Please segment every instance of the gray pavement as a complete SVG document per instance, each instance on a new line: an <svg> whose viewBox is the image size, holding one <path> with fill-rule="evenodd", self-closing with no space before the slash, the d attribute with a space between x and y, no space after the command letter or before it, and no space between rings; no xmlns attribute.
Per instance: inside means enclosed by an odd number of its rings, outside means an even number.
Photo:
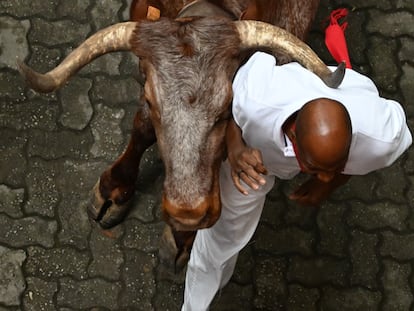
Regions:
<svg viewBox="0 0 414 311"><path fill-rule="evenodd" d="M132 212L122 224L105 232L88 220L85 208L88 203L90 191L103 169L116 159L127 143L138 96L142 90L133 77L136 63L129 53L121 53L105 56L85 68L62 89L52 94L40 95L26 88L16 69L16 58L24 59L37 70L44 71L51 69L74 47L97 29L127 18L127 0L0 0L0 311L31 310L179 310L183 291L183 273L176 274L160 262L158 255L158 242L163 226L159 212L161 184L163 176L162 165L155 147L148 151L143 161ZM361 177L355 177L318 209L300 207L287 200L286 195L303 177L277 184L268 198L260 226L250 244L242 252L233 279L214 301L213 310L414 310L414 218L413 207L414 157L412 148L392 167ZM406 110L411 127L414 119L414 0L344 1L351 10L347 35L352 61L356 70L366 73L375 80L383 95L400 101ZM309 42L325 61L333 63L323 44L323 36L319 25L332 9L342 5L341 1L323 0Z"/></svg>

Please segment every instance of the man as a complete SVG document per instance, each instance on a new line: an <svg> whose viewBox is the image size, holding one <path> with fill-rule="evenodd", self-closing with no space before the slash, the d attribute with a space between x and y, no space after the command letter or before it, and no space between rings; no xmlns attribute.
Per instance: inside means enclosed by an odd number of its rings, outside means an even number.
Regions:
<svg viewBox="0 0 414 311"><path fill-rule="evenodd" d="M227 130L228 160L222 166L220 178L222 213L217 223L211 228L198 231L187 270L183 310L199 311L207 310L216 292L229 281L235 266L238 253L248 242L256 229L263 207L266 195L272 188L276 177L282 179L291 179L301 171L310 174L310 179L291 194L290 198L304 205L317 205L353 175L363 175L390 165L410 146L412 140L403 110L397 102L379 97L378 91L370 79L348 68L343 82L337 90L326 87L320 79L296 63L276 66L274 56L258 52L238 71L233 84L233 118Z"/></svg>

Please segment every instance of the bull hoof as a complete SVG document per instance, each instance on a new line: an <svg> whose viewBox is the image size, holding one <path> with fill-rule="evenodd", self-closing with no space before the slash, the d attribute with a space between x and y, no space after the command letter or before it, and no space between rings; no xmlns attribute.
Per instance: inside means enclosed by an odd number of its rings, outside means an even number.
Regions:
<svg viewBox="0 0 414 311"><path fill-rule="evenodd" d="M175 273L178 273L183 270L187 263L189 259L190 255L189 251L186 249L181 249L181 250L177 248L174 236L170 226L166 225L163 232L160 243L159 253L161 261L166 265L174 268Z"/></svg>
<svg viewBox="0 0 414 311"><path fill-rule="evenodd" d="M129 202L121 205L117 204L112 200L103 198L99 190L100 180L99 180L92 189L91 200L87 210L89 217L98 223L104 229L108 229L113 227L117 225L123 221L130 207Z"/></svg>

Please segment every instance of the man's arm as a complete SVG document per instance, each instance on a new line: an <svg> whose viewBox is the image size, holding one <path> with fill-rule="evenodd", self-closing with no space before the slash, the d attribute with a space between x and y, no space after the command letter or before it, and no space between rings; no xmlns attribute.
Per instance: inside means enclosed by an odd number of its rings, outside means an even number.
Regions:
<svg viewBox="0 0 414 311"><path fill-rule="evenodd" d="M257 149L253 149L246 145L243 139L241 130L232 117L228 124L226 134L226 142L228 157L231 167L231 173L233 181L237 189L242 193L247 195L248 193L244 186L240 182L242 179L251 189L258 189L259 185L264 184L265 180L260 174L267 174L267 171L263 164L261 152Z"/></svg>

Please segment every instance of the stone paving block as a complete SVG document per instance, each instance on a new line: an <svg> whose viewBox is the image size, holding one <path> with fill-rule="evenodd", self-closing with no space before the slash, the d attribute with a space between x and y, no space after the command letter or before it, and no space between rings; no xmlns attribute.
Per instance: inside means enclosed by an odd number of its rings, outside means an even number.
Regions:
<svg viewBox="0 0 414 311"><path fill-rule="evenodd" d="M70 1L58 1L58 5L56 9L57 16L62 19L73 19L79 21L80 23L84 23L88 21L89 17L90 8L92 5L92 0L72 0Z"/></svg>
<svg viewBox="0 0 414 311"><path fill-rule="evenodd" d="M23 300L23 305L26 311L55 311L56 307L54 301L54 297L58 290L57 282L45 281L39 278L31 277L26 277L27 284L27 288L24 295Z"/></svg>
<svg viewBox="0 0 414 311"><path fill-rule="evenodd" d="M352 270L350 278L351 280L351 285L356 286L362 286L371 289L378 289L377 279L380 269L380 259L377 255L378 251L379 238L374 234L367 233L356 230L352 230L351 234L352 238L349 248L352 266Z"/></svg>
<svg viewBox="0 0 414 311"><path fill-rule="evenodd" d="M231 311L248 310L252 310L251 302L254 296L254 291L253 286L242 286L238 284L231 282L224 288L218 292L218 294L212 303L210 310L213 311ZM174 310L180 310L180 305L179 307Z"/></svg>
<svg viewBox="0 0 414 311"><path fill-rule="evenodd" d="M18 104L7 100L0 102L0 111L3 111L0 115L0 126L18 130L38 129L51 131L56 129L56 123L58 112L58 106L54 103L45 103L38 99L31 101L26 100Z"/></svg>
<svg viewBox="0 0 414 311"><path fill-rule="evenodd" d="M381 292L370 291L362 288L338 289L329 287L323 290L320 309L323 310L350 311L362 310L367 311L373 311L382 310L380 306L381 302Z"/></svg>
<svg viewBox="0 0 414 311"><path fill-rule="evenodd" d="M16 60L18 59L22 60L26 58L29 52L28 47L28 43L26 39L27 34L31 23L27 20L23 20L19 21L10 17L0 17L0 29L3 29L0 33L0 67L7 67L17 69L17 65Z"/></svg>
<svg viewBox="0 0 414 311"><path fill-rule="evenodd" d="M270 200L266 201L263 210L260 222L263 223L270 225L276 228L284 224L285 206L285 204L281 199L277 198L273 199L272 197L272 200Z"/></svg>
<svg viewBox="0 0 414 311"><path fill-rule="evenodd" d="M158 210L160 210L161 195L161 190L157 191L159 192L153 191L156 193L141 192L139 186L133 199L130 213L128 214L128 218L134 218L139 220L145 223L152 222L156 219L155 215ZM159 188L154 185L154 190Z"/></svg>
<svg viewBox="0 0 414 311"><path fill-rule="evenodd" d="M365 204L361 202L352 202L350 209L350 212L347 216L347 223L351 226L357 226L365 230L370 230L392 228L398 231L404 230L407 227L406 220L409 214L408 207L407 205L398 205L385 201L381 201L377 203Z"/></svg>
<svg viewBox="0 0 414 311"><path fill-rule="evenodd" d="M343 202L347 202L354 199L359 199L363 201L371 201L375 196L375 190L378 185L378 177L376 172L363 176L353 176L349 181L349 182L339 189L334 192L331 196L329 201L333 202L336 204L343 204Z"/></svg>
<svg viewBox="0 0 414 311"><path fill-rule="evenodd" d="M288 300L286 304L286 311L314 311L318 310L318 303L320 296L318 289L312 288L308 288L295 284L293 285L289 285L288 289L289 293Z"/></svg>
<svg viewBox="0 0 414 311"><path fill-rule="evenodd" d="M125 221L125 234L123 238L123 245L128 248L139 250L145 252L158 252L159 247L159 243L161 235L165 226L165 222L159 222L152 224L145 224L136 220L129 220Z"/></svg>
<svg viewBox="0 0 414 311"><path fill-rule="evenodd" d="M287 264L283 258L276 258L268 256L258 256L255 268L255 280L254 282L256 294L253 300L254 308L263 309L282 310L287 298L287 288L284 279L285 272Z"/></svg>
<svg viewBox="0 0 414 311"><path fill-rule="evenodd" d="M398 55L400 60L403 61L410 61L412 60L412 56L414 52L414 39L412 38L405 38L405 37L400 39L401 45L401 47Z"/></svg>
<svg viewBox="0 0 414 311"><path fill-rule="evenodd" d="M173 311L180 310L182 302L182 297L184 288L182 284L178 284L174 282L166 281L158 281L156 286L156 295L154 299L154 310ZM211 310L214 311L214 308Z"/></svg>
<svg viewBox="0 0 414 311"><path fill-rule="evenodd" d="M50 160L66 157L75 158L87 158L89 149L91 148L92 140L92 134L88 131L80 133L67 130L63 130L54 132L37 130L31 130L30 133L27 151L29 157L39 157Z"/></svg>
<svg viewBox="0 0 414 311"><path fill-rule="evenodd" d="M359 1L357 0L348 0L347 3L349 5L353 8L357 9L368 8L377 8L385 10L391 9L393 1L391 0L382 0L378 1L374 0Z"/></svg>
<svg viewBox="0 0 414 311"><path fill-rule="evenodd" d="M119 21L118 19L121 14L120 10L123 4L123 0L102 0L96 2L91 11L92 20L91 21L95 28L96 29L101 29Z"/></svg>
<svg viewBox="0 0 414 311"><path fill-rule="evenodd" d="M104 307L111 310L114 310L118 308L117 298L122 289L120 284L117 282L110 282L102 279L96 278L78 281L71 278L66 277L60 279L59 284L60 291L59 289L57 296L57 302L59 306L73 308L74 310L85 309L91 309L97 307Z"/></svg>
<svg viewBox="0 0 414 311"><path fill-rule="evenodd" d="M395 7L398 9L405 9L409 10L414 11L414 3L412 1L408 0L399 0L395 1Z"/></svg>
<svg viewBox="0 0 414 311"><path fill-rule="evenodd" d="M289 260L287 272L287 278L289 282L297 282L306 286L317 287L326 284L333 284L339 286L344 286L348 284L348 280L351 270L351 264L345 259L338 259L325 256L319 256L315 258L303 258L295 256L295 257L292 256Z"/></svg>
<svg viewBox="0 0 414 311"><path fill-rule="evenodd" d="M58 235L60 243L73 246L83 250L88 247L88 242L87 238L91 232L90 220L89 220L86 212L88 204L90 204L90 199L86 198L82 199L76 191L72 193L67 193L63 194L57 209L59 218L62 225Z"/></svg>
<svg viewBox="0 0 414 311"><path fill-rule="evenodd" d="M57 5L58 5L59 0L38 1L26 0L2 0L0 3L0 11L20 18L24 17L28 17L34 15L40 15L44 17L52 18L56 16L54 13Z"/></svg>
<svg viewBox="0 0 414 311"><path fill-rule="evenodd" d="M5 185L0 185L0 213L5 213L9 216L13 218L21 218L23 215L22 210L22 206L24 202L24 198L25 190L21 188L22 189L14 189L10 188Z"/></svg>
<svg viewBox="0 0 414 311"><path fill-rule="evenodd" d="M347 251L346 249L349 242L349 235L348 228L343 220L344 216L348 209L346 204L336 204L326 203L318 210L317 222L319 234L319 240L317 245L318 253L341 257L347 256Z"/></svg>
<svg viewBox="0 0 414 311"><path fill-rule="evenodd" d="M24 156L24 152L27 142L27 136L23 133L17 133L13 131L5 128L2 132L2 144L0 144L0 183L8 185L12 187L20 187L24 182L24 177L27 161Z"/></svg>
<svg viewBox="0 0 414 311"><path fill-rule="evenodd" d="M18 247L23 247L33 245L40 245L46 247L52 247L54 244L54 236L57 231L57 222L54 220L45 220L39 217L26 217L19 219L12 219L5 215L0 215L0 222L3 226L0 226L0 243L4 243Z"/></svg>
<svg viewBox="0 0 414 311"><path fill-rule="evenodd" d="M412 26L414 19L414 14L407 11L401 11L389 13L385 13L379 10L369 10L370 17L368 20L367 27L367 31L374 33L379 33L385 36L394 37L403 35L407 35L414 36L414 30Z"/></svg>
<svg viewBox="0 0 414 311"><path fill-rule="evenodd" d="M403 235L395 233L391 231L386 231L382 233L383 240L382 238L381 248L380 252L382 256L389 256L399 261L410 261L414 256L414 233L405 234Z"/></svg>
<svg viewBox="0 0 414 311"><path fill-rule="evenodd" d="M111 79L107 76L98 76L95 81L95 82L91 91L91 100L95 102L103 102L105 106L109 106L115 108L119 108L120 105L130 102L137 102L139 98L139 89L140 87L138 83L134 78L130 77L121 80L117 79L118 80Z"/></svg>
<svg viewBox="0 0 414 311"><path fill-rule="evenodd" d="M88 270L90 277L99 277L111 280L119 280L122 266L124 263L124 258L119 239L111 238L107 235L99 228L95 228L92 232L89 242L90 248L92 255L92 260L89 265Z"/></svg>
<svg viewBox="0 0 414 311"><path fill-rule="evenodd" d="M384 91L391 92L395 92L397 89L397 79L400 73L394 56L398 54L397 42L395 39L385 38L376 35L370 37L368 42L369 46L367 53L369 62L371 66L373 79L376 85Z"/></svg>
<svg viewBox="0 0 414 311"><path fill-rule="evenodd" d="M122 73L119 68L123 59L123 55L127 52L116 52L118 53L107 54L100 57L96 59L91 63L90 63L80 70L79 74L80 76L92 74L96 74L98 73L106 77L104 79L108 79L108 75L111 76L118 76ZM98 81L103 78L98 77Z"/></svg>
<svg viewBox="0 0 414 311"><path fill-rule="evenodd" d="M383 263L384 267L384 271L381 279L384 290L384 301L383 305L382 310L386 311L403 310L409 310L413 302L413 294L410 285L409 279L412 272L411 264L401 264L394 261L388 260L384 260Z"/></svg>
<svg viewBox="0 0 414 311"><path fill-rule="evenodd" d="M317 209L313 207L307 206L308 207L301 206L293 202L288 202L287 206L288 205L284 215L284 222L289 225L298 226L306 230L311 230L315 229L315 221L317 213Z"/></svg>
<svg viewBox="0 0 414 311"><path fill-rule="evenodd" d="M255 234L256 235L254 247L258 250L265 250L277 255L298 254L305 256L309 256L313 254L312 248L315 242L315 240L312 232L309 232L293 227L282 228L278 230L274 230L264 225L258 228Z"/></svg>
<svg viewBox="0 0 414 311"><path fill-rule="evenodd" d="M9 249L0 245L0 304L8 306L16 306L20 305L19 299L24 290L26 286L21 266L26 258L26 253L22 250L15 250Z"/></svg>
<svg viewBox="0 0 414 311"><path fill-rule="evenodd" d="M124 308L136 308L137 306L142 310L155 310L152 304L152 300L155 294L156 286L154 275L154 270L157 260L154 255L141 252L134 250L125 250L125 264L122 273L122 281L124 286L120 296L120 306Z"/></svg>
<svg viewBox="0 0 414 311"><path fill-rule="evenodd" d="M32 27L28 37L30 42L43 45L50 47L54 47L58 45L70 45L72 48L77 46L86 39L91 30L90 24L80 24L71 20L48 21L40 18L32 18ZM49 36L43 36L46 32Z"/></svg>
<svg viewBox="0 0 414 311"><path fill-rule="evenodd" d="M84 129L89 123L93 114L93 109L88 94L92 86L92 80L76 77L71 79L70 83L60 91L61 98L62 112L59 120L61 124L67 128L79 131Z"/></svg>
<svg viewBox="0 0 414 311"><path fill-rule="evenodd" d="M365 40L364 27L365 29L365 12L358 10L350 10L347 19L348 25L345 32L345 36L350 57L352 66L354 66L367 63L365 51L367 48L367 40Z"/></svg>
<svg viewBox="0 0 414 311"><path fill-rule="evenodd" d="M237 263L231 281L237 284L242 285L248 285L253 283L254 276L255 260L255 255L260 252L255 253L254 248L255 241L253 236L253 239L245 248L241 250L238 256Z"/></svg>
<svg viewBox="0 0 414 311"><path fill-rule="evenodd" d="M99 103L95 108L95 114L91 123L91 128L94 139L94 142L89 152L95 157L103 157L109 160L115 160L120 155L120 151L124 146L124 139L120 124L125 113L123 109L112 109Z"/></svg>
<svg viewBox="0 0 414 311"><path fill-rule="evenodd" d="M57 66L63 59L63 52L59 48L55 48L47 47L37 44L32 44L31 47L32 52L29 59L25 60L30 67L39 72L44 73L51 70ZM56 99L56 91L46 95L39 93L35 93L35 91L30 90L28 91L36 94L36 96L44 98L49 97ZM22 78L19 79L23 82Z"/></svg>
<svg viewBox="0 0 414 311"><path fill-rule="evenodd" d="M404 204L406 200L405 195L409 185L408 181L404 175L404 169L402 165L402 158L401 161L397 161L392 167L379 171L378 175L380 179L378 188L376 190L378 198L385 200L392 198L393 201L397 203Z"/></svg>
<svg viewBox="0 0 414 311"><path fill-rule="evenodd" d="M71 160L63 161L60 171L60 174L57 183L61 196L57 210L59 219L61 224L61 229L58 235L59 241L65 244L72 245L77 248L84 249L88 247L88 237L91 231L91 227L86 210L92 196L91 191L94 185L98 179L101 172L108 164L102 161L87 161L87 162Z"/></svg>
<svg viewBox="0 0 414 311"><path fill-rule="evenodd" d="M156 266L155 273L155 277L158 285L161 282L173 283L182 287L184 285L186 268L185 270L185 268L180 271L176 271L172 263L167 263L161 262L160 258L160 263ZM166 290L166 287L162 289ZM158 295L158 291L157 289L157 293Z"/></svg>
<svg viewBox="0 0 414 311"><path fill-rule="evenodd" d="M27 199L24 208L25 212L31 214L35 214L48 217L55 217L55 208L57 207L60 196L56 184L56 178L58 174L58 168L56 163L48 161L44 161L40 159L36 159L30 163L26 176L27 192Z"/></svg>
<svg viewBox="0 0 414 311"><path fill-rule="evenodd" d="M107 162L99 160L83 160L67 159L60 163L59 170L60 168L59 175L56 182L60 192L67 195L77 195L81 198L75 198L82 200L90 198L90 194L102 171L107 168L108 164Z"/></svg>
<svg viewBox="0 0 414 311"><path fill-rule="evenodd" d="M77 279L84 279L88 277L87 269L90 261L90 255L85 252L81 252L73 248L67 247L58 247L50 249L46 249L41 247L28 247L27 250L28 257L25 266L26 272L31 276L40 278L44 280L49 279L55 280L61 277L68 276Z"/></svg>
<svg viewBox="0 0 414 311"><path fill-rule="evenodd" d="M403 95L406 102L409 103L411 98L414 98L414 66L409 64L404 64L402 67L402 76L400 82L400 86L402 90ZM405 106L408 115L410 116L414 116L414 109L413 105L408 105ZM412 54L413 56L414 54L414 48Z"/></svg>
<svg viewBox="0 0 414 311"><path fill-rule="evenodd" d="M5 98L14 98L15 104L16 104L26 99L24 92L24 86L23 81L17 72L1 71L0 74L0 98L4 99ZM6 115L0 117L1 123L5 122Z"/></svg>

